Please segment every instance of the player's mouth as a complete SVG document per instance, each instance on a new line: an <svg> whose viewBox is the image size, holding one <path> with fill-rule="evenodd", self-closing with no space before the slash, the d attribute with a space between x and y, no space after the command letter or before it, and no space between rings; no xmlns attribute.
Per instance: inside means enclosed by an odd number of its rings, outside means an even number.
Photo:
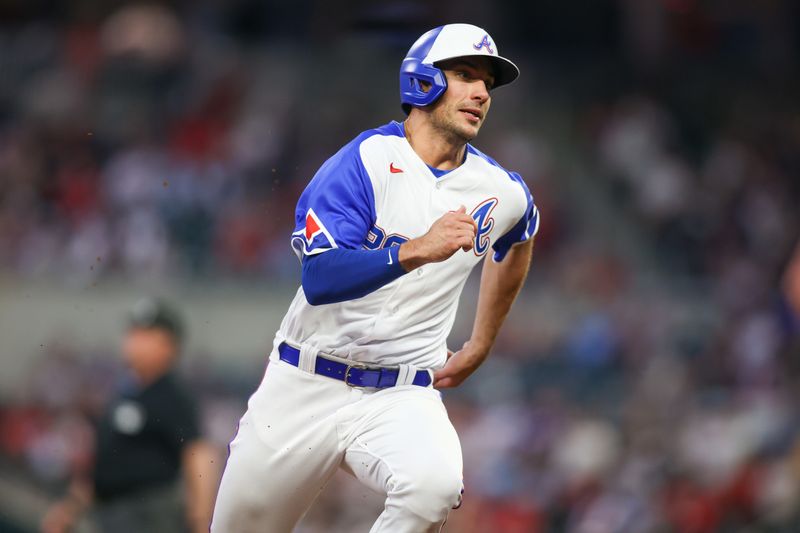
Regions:
<svg viewBox="0 0 800 533"><path fill-rule="evenodd" d="M468 121L474 124L478 124L483 118L483 112L479 108L470 107L466 108L460 109L460 112L465 115Z"/></svg>

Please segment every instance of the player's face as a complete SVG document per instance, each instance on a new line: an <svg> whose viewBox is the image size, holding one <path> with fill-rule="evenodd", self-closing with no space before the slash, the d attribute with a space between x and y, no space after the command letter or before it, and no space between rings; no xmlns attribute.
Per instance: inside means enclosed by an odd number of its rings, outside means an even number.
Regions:
<svg viewBox="0 0 800 533"><path fill-rule="evenodd" d="M480 57L470 57L468 58L459 58L445 62L440 65L445 74L448 85L446 91L433 107L430 118L434 126L443 131L446 135L451 136L462 142L468 142L475 138L488 113L491 102L490 90L494 83L491 65L488 59Z"/></svg>

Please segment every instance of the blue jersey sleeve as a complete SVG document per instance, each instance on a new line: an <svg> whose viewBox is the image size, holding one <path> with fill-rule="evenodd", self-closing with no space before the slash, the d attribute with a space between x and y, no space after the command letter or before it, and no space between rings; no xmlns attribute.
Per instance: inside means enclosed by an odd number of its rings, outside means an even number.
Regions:
<svg viewBox="0 0 800 533"><path fill-rule="evenodd" d="M516 224L493 244L494 253L493 260L500 263L505 257L508 251L514 244L521 243L533 238L538 231L539 225L539 213L532 196L527 186L520 176L520 175L514 172L508 173L516 182L520 184L525 193L527 200L527 206L524 214Z"/></svg>
<svg viewBox="0 0 800 533"><path fill-rule="evenodd" d="M352 250L341 248L331 250L326 253L306 256L303 260L302 277L302 285L307 301L312 305L329 304L362 297L398 278L406 273L399 261L399 246L392 246L388 248L373 250Z"/></svg>
<svg viewBox="0 0 800 533"><path fill-rule="evenodd" d="M362 134L343 148L322 165L300 197L295 212L295 226L291 239L292 247L299 259L335 248L360 249L367 233L376 219L374 195L372 184L361 159L359 148L361 141L366 137Z"/></svg>

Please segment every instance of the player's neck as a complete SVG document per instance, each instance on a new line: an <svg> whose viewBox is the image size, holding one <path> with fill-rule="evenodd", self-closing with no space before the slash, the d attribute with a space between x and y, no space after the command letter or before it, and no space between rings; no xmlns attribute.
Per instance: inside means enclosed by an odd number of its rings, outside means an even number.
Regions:
<svg viewBox="0 0 800 533"><path fill-rule="evenodd" d="M457 167L463 162L466 148L466 142L460 139L445 135L428 121L421 119L412 113L404 123L405 136L414 151L428 165L439 170L451 170Z"/></svg>

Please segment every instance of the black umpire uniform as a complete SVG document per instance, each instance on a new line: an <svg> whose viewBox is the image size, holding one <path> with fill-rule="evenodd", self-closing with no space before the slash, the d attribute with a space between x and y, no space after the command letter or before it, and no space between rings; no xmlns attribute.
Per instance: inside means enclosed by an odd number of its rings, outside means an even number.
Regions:
<svg viewBox="0 0 800 533"><path fill-rule="evenodd" d="M186 531L186 522L179 480L184 446L200 437L198 414L194 401L171 370L148 384L139 386L134 379L126 382L99 422L97 430L95 466L93 476L96 521L103 532L114 533L168 533ZM179 346L184 331L181 319L176 312L161 302L153 300L143 300L134 307L130 320L130 328L161 329L171 334Z"/></svg>

